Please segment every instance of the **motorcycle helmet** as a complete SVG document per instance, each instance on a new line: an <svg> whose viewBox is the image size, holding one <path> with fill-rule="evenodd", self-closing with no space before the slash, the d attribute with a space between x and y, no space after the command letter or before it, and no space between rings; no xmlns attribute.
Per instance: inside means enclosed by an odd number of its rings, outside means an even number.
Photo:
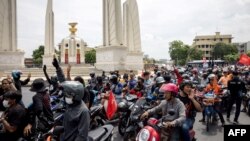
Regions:
<svg viewBox="0 0 250 141"><path fill-rule="evenodd" d="M65 82L61 83L61 88L62 86L64 96L67 96L65 97L69 96L73 97L73 101L80 102L82 99L84 95L84 88L82 84L80 82L76 81L63 81Z"/></svg>
<svg viewBox="0 0 250 141"><path fill-rule="evenodd" d="M215 74L210 74L208 77L209 81L215 78Z"/></svg>
<svg viewBox="0 0 250 141"><path fill-rule="evenodd" d="M190 81L183 81L180 85L179 87L181 91L183 91L185 86L187 86L187 85L192 87L192 82Z"/></svg>
<svg viewBox="0 0 250 141"><path fill-rule="evenodd" d="M165 82L164 78L160 76L161 77L157 77L156 80L156 84L160 84Z"/></svg>
<svg viewBox="0 0 250 141"><path fill-rule="evenodd" d="M52 84L56 84L58 81L57 75L53 75L55 76L51 76L51 82Z"/></svg>
<svg viewBox="0 0 250 141"><path fill-rule="evenodd" d="M182 78L185 79L189 79L191 77L189 75L185 73L185 74L182 75Z"/></svg>
<svg viewBox="0 0 250 141"><path fill-rule="evenodd" d="M160 77L162 72L161 71L157 71L156 74L157 77Z"/></svg>
<svg viewBox="0 0 250 141"><path fill-rule="evenodd" d="M22 72L19 70L13 70L12 73L12 77L15 79L19 79L21 76Z"/></svg>
<svg viewBox="0 0 250 141"><path fill-rule="evenodd" d="M118 79L116 75L111 75L110 80L112 83L117 83Z"/></svg>
<svg viewBox="0 0 250 141"><path fill-rule="evenodd" d="M169 84L163 84L160 89L160 92L170 92L174 95L176 96L178 93L178 88L175 84L171 83L167 83Z"/></svg>

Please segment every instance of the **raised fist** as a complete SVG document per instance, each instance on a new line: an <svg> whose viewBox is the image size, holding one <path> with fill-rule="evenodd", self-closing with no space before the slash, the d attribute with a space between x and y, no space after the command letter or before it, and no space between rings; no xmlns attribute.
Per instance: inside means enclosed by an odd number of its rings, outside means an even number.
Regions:
<svg viewBox="0 0 250 141"><path fill-rule="evenodd" d="M43 67L43 71L45 72L47 68L45 64Z"/></svg>
<svg viewBox="0 0 250 141"><path fill-rule="evenodd" d="M59 68L59 64L56 58L54 58L52 63L53 65L56 69Z"/></svg>

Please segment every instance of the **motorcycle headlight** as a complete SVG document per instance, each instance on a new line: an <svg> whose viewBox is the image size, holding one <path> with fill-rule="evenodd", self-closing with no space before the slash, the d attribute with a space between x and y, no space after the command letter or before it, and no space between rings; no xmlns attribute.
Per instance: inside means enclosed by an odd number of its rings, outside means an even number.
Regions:
<svg viewBox="0 0 250 141"><path fill-rule="evenodd" d="M140 133L139 132L138 141L148 141L148 140L150 136L149 130L145 129L142 129Z"/></svg>

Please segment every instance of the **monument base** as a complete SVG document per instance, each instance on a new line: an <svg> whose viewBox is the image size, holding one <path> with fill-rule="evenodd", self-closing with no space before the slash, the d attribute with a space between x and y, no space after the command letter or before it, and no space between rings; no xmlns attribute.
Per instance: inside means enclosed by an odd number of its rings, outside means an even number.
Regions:
<svg viewBox="0 0 250 141"><path fill-rule="evenodd" d="M96 65L95 63L96 68L101 70L108 71L120 70L124 70L126 69L125 66L126 56L127 52L127 48L123 46L107 46L96 48Z"/></svg>
<svg viewBox="0 0 250 141"><path fill-rule="evenodd" d="M52 64L54 56L53 58L53 55L43 55L43 65L50 66L54 66Z"/></svg>
<svg viewBox="0 0 250 141"><path fill-rule="evenodd" d="M3 51L5 52L0 52L0 70L16 69L21 69L25 67L24 64L24 52L7 52Z"/></svg>
<svg viewBox="0 0 250 141"><path fill-rule="evenodd" d="M128 52L126 58L126 70L142 70L144 69L143 58L143 52Z"/></svg>

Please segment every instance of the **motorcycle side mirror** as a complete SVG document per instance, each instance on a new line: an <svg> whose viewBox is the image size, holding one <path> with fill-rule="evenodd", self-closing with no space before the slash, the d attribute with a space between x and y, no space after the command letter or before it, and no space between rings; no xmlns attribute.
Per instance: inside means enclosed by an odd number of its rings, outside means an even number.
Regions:
<svg viewBox="0 0 250 141"><path fill-rule="evenodd" d="M58 135L64 132L64 127L62 126L56 126L53 131L54 136L55 135Z"/></svg>

